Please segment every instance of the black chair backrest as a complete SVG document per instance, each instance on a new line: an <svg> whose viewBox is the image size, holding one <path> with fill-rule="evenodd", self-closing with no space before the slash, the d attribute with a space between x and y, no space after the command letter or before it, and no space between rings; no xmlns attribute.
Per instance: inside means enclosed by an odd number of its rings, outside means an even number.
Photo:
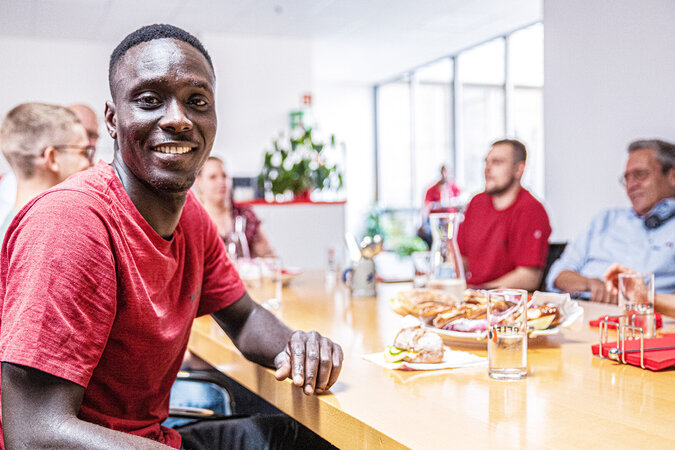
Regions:
<svg viewBox="0 0 675 450"><path fill-rule="evenodd" d="M562 243L549 243L549 249L541 283L539 289L541 291L546 291L546 278L548 274L553 263L561 256L564 251L567 244L566 241Z"/></svg>

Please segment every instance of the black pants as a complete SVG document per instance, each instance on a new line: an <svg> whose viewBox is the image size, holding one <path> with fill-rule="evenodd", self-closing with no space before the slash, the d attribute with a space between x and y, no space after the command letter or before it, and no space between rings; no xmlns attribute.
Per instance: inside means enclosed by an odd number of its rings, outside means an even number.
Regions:
<svg viewBox="0 0 675 450"><path fill-rule="evenodd" d="M200 421L175 428L183 437L182 448L186 450L255 449L328 449L335 448L326 441L288 416L283 414L274 415L259 415Z"/></svg>
<svg viewBox="0 0 675 450"><path fill-rule="evenodd" d="M222 383L226 385L231 393L234 406L234 416L216 420L202 420L173 428L183 437L182 447L186 450L257 449L336 449L331 444L260 397L254 394L229 377L213 369L213 375L220 378Z"/></svg>

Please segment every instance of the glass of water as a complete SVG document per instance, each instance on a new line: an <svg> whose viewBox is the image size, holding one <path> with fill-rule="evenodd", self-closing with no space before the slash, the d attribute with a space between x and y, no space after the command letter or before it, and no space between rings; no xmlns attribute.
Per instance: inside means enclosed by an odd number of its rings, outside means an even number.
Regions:
<svg viewBox="0 0 675 450"><path fill-rule="evenodd" d="M282 296L282 266L281 259L276 257L255 258L260 268L261 282L260 292L263 307L272 310L277 310L281 306Z"/></svg>
<svg viewBox="0 0 675 450"><path fill-rule="evenodd" d="M431 268L431 252L427 251L418 251L411 254L414 270L413 286L417 288L425 288L427 285Z"/></svg>
<svg viewBox="0 0 675 450"><path fill-rule="evenodd" d="M620 313L625 317L621 317L622 324L633 325L642 328L645 338L654 337L656 333L656 329L654 309L654 273L620 273L618 279L618 300Z"/></svg>
<svg viewBox="0 0 675 450"><path fill-rule="evenodd" d="M526 377L527 373L527 308L528 294L526 290L504 289L489 290L487 315L488 325L488 350L489 376L494 379L505 380L518 380Z"/></svg>

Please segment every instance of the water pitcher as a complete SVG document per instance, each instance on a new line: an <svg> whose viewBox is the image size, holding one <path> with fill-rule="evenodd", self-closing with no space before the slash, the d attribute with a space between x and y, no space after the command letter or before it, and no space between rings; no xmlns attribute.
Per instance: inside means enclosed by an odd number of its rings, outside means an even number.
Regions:
<svg viewBox="0 0 675 450"><path fill-rule="evenodd" d="M461 213L434 213L429 216L433 240L431 250L431 272L428 284L429 288L442 289L451 294L458 301L462 301L466 287L462 258L457 243L457 231L461 217Z"/></svg>

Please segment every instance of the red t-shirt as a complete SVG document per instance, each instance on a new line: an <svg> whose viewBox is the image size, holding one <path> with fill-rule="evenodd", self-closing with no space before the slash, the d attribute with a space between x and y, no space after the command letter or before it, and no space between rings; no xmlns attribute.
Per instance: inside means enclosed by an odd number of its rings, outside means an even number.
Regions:
<svg viewBox="0 0 675 450"><path fill-rule="evenodd" d="M110 166L100 162L96 167L75 176L38 197L22 209L8 229L0 260L0 360L31 367L81 385L86 389L78 418L113 429L149 438L180 449L181 439L177 431L159 426L168 414L170 390L182 361L194 317L217 311L233 303L245 293L245 288L229 260L216 228L193 194L189 193L179 222L171 239L166 241L156 233L137 210Z"/></svg>
<svg viewBox="0 0 675 450"><path fill-rule="evenodd" d="M483 192L473 197L467 208L464 220L459 226L458 235L458 243L462 256L468 260L466 278L468 284L479 285L496 279L518 267L545 267L548 249L548 240L551 230L547 214L542 204L538 201L525 189L521 189L514 203L504 210L499 211L494 208L491 197Z"/></svg>

